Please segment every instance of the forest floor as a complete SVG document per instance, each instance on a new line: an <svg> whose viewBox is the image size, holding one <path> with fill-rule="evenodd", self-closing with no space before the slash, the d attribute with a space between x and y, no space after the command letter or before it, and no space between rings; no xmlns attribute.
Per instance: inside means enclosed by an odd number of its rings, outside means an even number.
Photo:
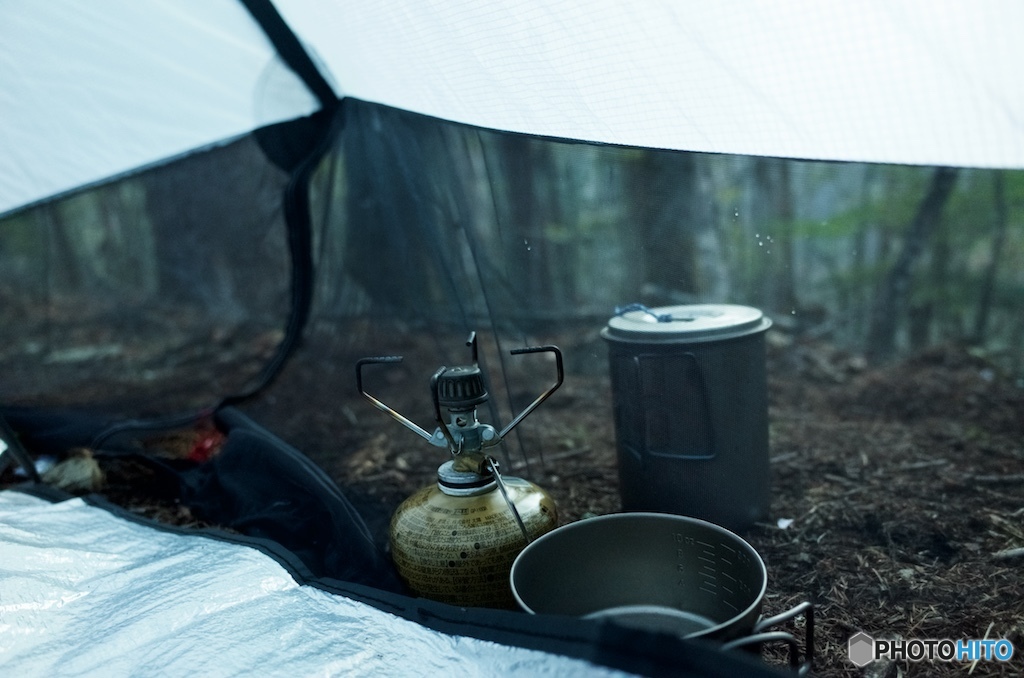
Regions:
<svg viewBox="0 0 1024 678"><path fill-rule="evenodd" d="M806 600L815 604L815 674L822 676L964 676L965 664L880 662L859 670L847 658L847 640L860 630L876 638L929 639L1009 638L1018 652L1011 663L977 662L972 676L1022 675L1024 668L1024 388L963 347L941 346L883 368L869 368L863 359L822 344L787 340L784 335L769 341L768 360L772 500L769 519L742 534L765 559L770 576L764 614L774 616ZM621 510L609 382L606 375L567 377L563 387L523 422L531 422L524 447L545 450L543 461L513 462L512 471L544 487L555 499L562 523ZM310 440L317 437L348 454L329 453L318 460L363 510L378 534L387 528L383 522L400 500L432 481L439 450L423 443L357 396L345 405L351 424L341 436L334 425L318 433L308 420L293 435ZM390 405L405 413L427 392L399 375ZM273 407L284 406L279 392ZM309 384L313 373L299 378Z"/></svg>
<svg viewBox="0 0 1024 678"><path fill-rule="evenodd" d="M955 676L1022 675L1024 657L1024 389L984 359L959 346L941 346L883 368L870 368L862 358L822 344L769 335L768 362L772 501L769 519L742 534L766 560L769 576L764 615L781 613L805 600L815 604L815 676ZM440 453L370 406L357 392L318 394L333 382L322 377L325 363L349 374L355 357L305 351L318 359L292 363L270 392L244 408L248 414L309 455L337 481L382 541L391 511L408 495L433 481ZM505 472L525 477L547 490L556 502L562 523L621 510L608 375L570 375L560 390L522 424L522 448L545 450L526 459L513 457ZM1010 663L878 662L860 670L847 659L847 640L859 630L877 638L928 639L1007 638L1017 650ZM405 414L422 405L426 390L423 375L397 369L389 373L389 404ZM176 518L139 500L131 508L167 521ZM404 355L421 353L428 365L434 345L402 345ZM332 413L313 412L308 402L336 402ZM782 648L765 652L769 661L782 662Z"/></svg>

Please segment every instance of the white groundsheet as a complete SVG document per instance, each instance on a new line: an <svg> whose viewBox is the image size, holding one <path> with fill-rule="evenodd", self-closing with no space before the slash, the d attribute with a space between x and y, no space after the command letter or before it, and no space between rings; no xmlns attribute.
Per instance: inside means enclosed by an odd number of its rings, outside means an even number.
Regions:
<svg viewBox="0 0 1024 678"><path fill-rule="evenodd" d="M296 583L277 562L255 549L196 535L179 535L136 524L76 499L54 504L19 492L0 491L0 674L8 676L376 676L399 675L508 676L620 676L624 674L576 659L469 638L443 634L350 599Z"/></svg>

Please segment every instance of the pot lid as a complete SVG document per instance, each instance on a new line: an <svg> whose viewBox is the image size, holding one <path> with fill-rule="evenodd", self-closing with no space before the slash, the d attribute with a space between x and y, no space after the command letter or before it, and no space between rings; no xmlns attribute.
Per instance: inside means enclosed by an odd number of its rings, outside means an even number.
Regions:
<svg viewBox="0 0 1024 678"><path fill-rule="evenodd" d="M678 341L697 342L729 339L767 330L772 322L758 309L742 305L716 304L685 305L651 308L636 303L617 310L601 333L604 338L609 340Z"/></svg>

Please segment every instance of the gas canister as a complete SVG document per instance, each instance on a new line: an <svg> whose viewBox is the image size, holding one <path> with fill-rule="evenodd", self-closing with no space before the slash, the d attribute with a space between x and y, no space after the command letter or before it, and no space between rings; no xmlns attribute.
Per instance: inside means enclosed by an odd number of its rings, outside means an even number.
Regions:
<svg viewBox="0 0 1024 678"><path fill-rule="evenodd" d="M475 332L466 343L472 348L472 365L440 368L429 381L437 427L431 434L364 390L361 371L366 364L401 362L401 356L364 358L357 363L357 383L361 393L375 405L433 445L448 449L451 458L438 467L436 482L411 495L397 509L391 519L389 536L393 560L402 579L419 596L461 606L515 607L508 579L514 557L532 540L558 526L556 506L546 491L526 480L500 474L498 462L487 452L558 388L563 380L562 354L556 346L546 346L515 349L512 354L551 352L556 357L557 381L500 431L478 420L476 409L489 398L478 362ZM442 407L448 411L448 422L442 415Z"/></svg>

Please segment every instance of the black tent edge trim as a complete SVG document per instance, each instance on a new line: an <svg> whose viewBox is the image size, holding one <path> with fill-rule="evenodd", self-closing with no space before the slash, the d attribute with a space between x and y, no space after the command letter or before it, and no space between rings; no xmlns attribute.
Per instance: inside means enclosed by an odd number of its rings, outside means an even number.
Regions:
<svg viewBox="0 0 1024 678"><path fill-rule="evenodd" d="M488 126L427 113L350 95L344 95L340 102L357 102L366 106L387 109L433 122L440 125L448 125L481 133L491 134L528 141L544 142L569 146L580 146L627 151L646 151L651 153L719 157L750 158L764 158L797 163L814 163L822 165L869 165L873 166L937 168L942 165L919 163L900 163L853 159L832 159L807 156L795 156L752 154L736 152L635 145L619 142L613 142L582 138L561 136L555 134L521 131ZM1012 171L1007 168L995 168Z"/></svg>

